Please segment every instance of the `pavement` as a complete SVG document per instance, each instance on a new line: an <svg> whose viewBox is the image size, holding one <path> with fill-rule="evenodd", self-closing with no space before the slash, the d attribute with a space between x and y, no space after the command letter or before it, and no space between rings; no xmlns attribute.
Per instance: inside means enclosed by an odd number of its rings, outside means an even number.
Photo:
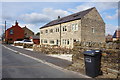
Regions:
<svg viewBox="0 0 120 80"><path fill-rule="evenodd" d="M89 77L76 72L71 71L64 69L67 67L72 63L66 60L61 59L53 57L47 56L45 54L37 52L26 50L12 46L8 45L4 45L5 47L2 47L2 64L3 62L2 69L3 69L2 72L2 77L5 78L89 78ZM4 48L7 47L10 48L10 49ZM19 54L17 53L15 51L19 52ZM29 55L27 56L22 56L24 55ZM22 54L21 56L20 54L21 52ZM10 50L11 48L12 50Z"/></svg>
<svg viewBox="0 0 120 80"><path fill-rule="evenodd" d="M26 49L19 48L9 45L5 45L5 46L10 48L21 53L34 57L42 60L53 64L61 67L64 68L68 67L70 64L71 66L71 62L67 60L62 59L54 57L48 56L46 54L34 51L24 50Z"/></svg>

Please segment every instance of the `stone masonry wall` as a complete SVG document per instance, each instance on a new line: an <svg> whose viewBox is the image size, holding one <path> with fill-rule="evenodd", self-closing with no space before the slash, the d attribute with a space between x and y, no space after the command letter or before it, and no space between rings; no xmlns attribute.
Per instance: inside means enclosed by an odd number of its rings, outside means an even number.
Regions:
<svg viewBox="0 0 120 80"><path fill-rule="evenodd" d="M81 41L84 42L105 42L105 24L100 15L95 8L94 9L84 16L85 17L81 19L81 27L82 25L81 32Z"/></svg>
<svg viewBox="0 0 120 80"><path fill-rule="evenodd" d="M102 50L102 54L101 65L101 69L105 78L115 78L120 77L119 68L120 68L119 66L120 58L119 53L120 55L120 49L119 51L120 47L120 44L114 43L106 43L108 44L102 43L104 44L100 43L93 43L85 42L87 43L83 42L85 43L74 43L74 45L75 45L73 49L74 53L72 57L73 64L70 66L73 66L68 68L79 72L80 70L81 72L81 70L85 72L84 55L82 53L87 50L90 49ZM103 79L103 76L102 77Z"/></svg>
<svg viewBox="0 0 120 80"><path fill-rule="evenodd" d="M120 60L118 59L120 59L119 55L120 51L119 48L120 50L120 44L114 43L96 43L84 42L78 43L80 42L76 42L75 44L74 42L74 48L72 49L65 48L61 48L56 46L51 46L41 45L43 46L38 45L34 45L33 49L36 51L39 51L46 54L73 54L72 58L72 62L71 66L68 67L68 69L75 71L81 72L81 73L85 74L84 57L84 55L82 53L87 50L90 49L102 50L102 56L101 65L101 69L103 73L103 75L106 75L104 76L99 76L102 78L115 78L120 77L119 69L119 65L118 65Z"/></svg>

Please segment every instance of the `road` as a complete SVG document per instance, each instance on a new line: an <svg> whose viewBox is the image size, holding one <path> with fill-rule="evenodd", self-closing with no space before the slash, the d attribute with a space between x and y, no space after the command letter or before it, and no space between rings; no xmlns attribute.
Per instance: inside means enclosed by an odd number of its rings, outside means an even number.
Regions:
<svg viewBox="0 0 120 80"><path fill-rule="evenodd" d="M2 68L2 77L5 78L85 78L85 76L78 74L75 73L71 71L65 70L61 70L54 67L52 67L48 65L37 61L32 59L19 54L16 54L16 53L12 51L7 49L8 48L2 47L2 65L3 63Z"/></svg>
<svg viewBox="0 0 120 80"><path fill-rule="evenodd" d="M2 47L0 42L0 80L2 77Z"/></svg>

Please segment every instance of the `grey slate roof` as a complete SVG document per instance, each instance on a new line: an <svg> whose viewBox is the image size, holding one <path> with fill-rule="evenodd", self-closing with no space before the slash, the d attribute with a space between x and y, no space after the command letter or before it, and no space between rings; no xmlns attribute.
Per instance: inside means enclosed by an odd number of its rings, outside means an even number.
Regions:
<svg viewBox="0 0 120 80"><path fill-rule="evenodd" d="M67 17L60 18L56 20L54 20L50 22L42 27L40 29L54 25L67 22L80 19L83 17L93 9L96 7L94 7L77 13L75 13L71 15L65 16Z"/></svg>
<svg viewBox="0 0 120 80"><path fill-rule="evenodd" d="M33 35L35 36L31 36L33 40L34 39L39 39L41 37L39 36Z"/></svg>

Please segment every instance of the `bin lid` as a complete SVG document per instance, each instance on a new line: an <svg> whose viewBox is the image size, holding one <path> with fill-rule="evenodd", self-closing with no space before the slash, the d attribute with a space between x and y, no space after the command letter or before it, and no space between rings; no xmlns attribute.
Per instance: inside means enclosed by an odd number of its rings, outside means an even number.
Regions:
<svg viewBox="0 0 120 80"><path fill-rule="evenodd" d="M83 54L86 55L94 56L101 53L101 50L86 50L88 51L84 51Z"/></svg>

